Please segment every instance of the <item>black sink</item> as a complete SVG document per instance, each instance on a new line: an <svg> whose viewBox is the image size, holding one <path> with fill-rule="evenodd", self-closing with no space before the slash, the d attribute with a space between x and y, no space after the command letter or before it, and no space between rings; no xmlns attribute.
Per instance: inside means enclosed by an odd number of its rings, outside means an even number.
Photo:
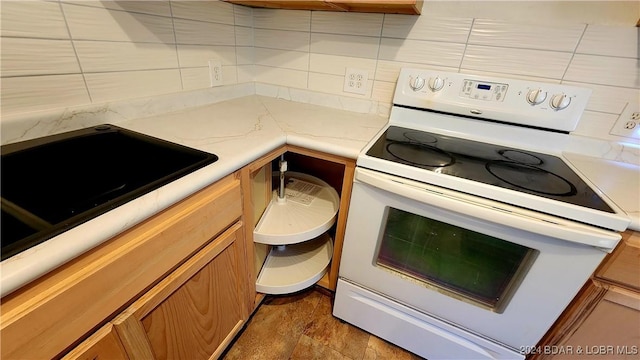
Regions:
<svg viewBox="0 0 640 360"><path fill-rule="evenodd" d="M127 202L218 160L216 155L208 153L111 125L107 124L94 127L1 146L1 260L8 258Z"/></svg>

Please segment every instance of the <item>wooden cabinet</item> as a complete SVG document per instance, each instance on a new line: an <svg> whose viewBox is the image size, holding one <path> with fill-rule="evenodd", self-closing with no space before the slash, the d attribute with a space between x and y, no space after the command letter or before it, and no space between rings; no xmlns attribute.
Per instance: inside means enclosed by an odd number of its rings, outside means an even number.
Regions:
<svg viewBox="0 0 640 360"><path fill-rule="evenodd" d="M630 289L635 291L640 292L640 232L627 232L615 250L603 263L597 270L595 274L596 279Z"/></svg>
<svg viewBox="0 0 640 360"><path fill-rule="evenodd" d="M339 264L346 225L346 220L355 168L355 160L290 145L287 145L275 150L245 167L242 171L244 202L246 221L246 238L249 273L250 292L256 295L255 306L257 306L263 295L255 292L255 282L268 253L267 245L253 243L253 230L272 197L272 191L277 185L272 182L272 167L283 153L289 165L289 170L308 174L321 179L329 184L338 192L340 199L336 223L330 231L333 239L333 256L327 272L323 278L319 280L318 284L330 290L334 290L337 282Z"/></svg>
<svg viewBox="0 0 640 360"><path fill-rule="evenodd" d="M253 7L286 9L301 10L318 10L331 11L354 12L387 13L391 13L417 15L421 13L423 2L422 0L224 0L231 3Z"/></svg>
<svg viewBox="0 0 640 360"><path fill-rule="evenodd" d="M623 234L623 239L613 252L603 262L595 272L593 277L586 285L545 336L538 345L536 353L529 356L530 359L580 359L597 356L598 359L610 359L637 358L640 354L640 233L628 231Z"/></svg>
<svg viewBox="0 0 640 360"><path fill-rule="evenodd" d="M259 303L262 295L256 293L254 281L267 252L253 243L253 228L272 197L272 162L287 152L291 170L304 172L323 179L340 194L337 222L329 231L334 239L333 257L326 275L317 283L331 290L335 289L355 165L355 160L287 145L273 151L236 173L230 175L111 239L44 276L2 298L2 312L0 316L0 359L39 359L64 357L68 359L117 359L216 358L232 340Z"/></svg>
<svg viewBox="0 0 640 360"><path fill-rule="evenodd" d="M563 349L559 349L553 359L557 360L566 359L581 359L587 356L597 355L599 359L637 358L640 354L640 294L616 287L609 287L603 297L575 330L562 344ZM572 351L559 351L567 349Z"/></svg>
<svg viewBox="0 0 640 360"><path fill-rule="evenodd" d="M131 304L138 298L242 217L242 198L240 182L236 174L232 174L104 243L26 286L2 298L2 313L0 317L0 336L2 343L0 354L2 359L33 359L54 358L69 351ZM240 253L244 255L244 242L236 241L225 258ZM239 300L239 306L245 308L239 313L246 314L249 308L247 301ZM233 271L244 271L242 265Z"/></svg>
<svg viewBox="0 0 640 360"><path fill-rule="evenodd" d="M108 323L61 359L66 360L127 360L128 357L124 348L112 324Z"/></svg>
<svg viewBox="0 0 640 360"><path fill-rule="evenodd" d="M218 238L209 244L139 299L113 321L114 325L130 359L202 359L217 358L241 328L249 313L243 303L245 290L243 273L247 270L242 266L244 260L242 223L238 222Z"/></svg>

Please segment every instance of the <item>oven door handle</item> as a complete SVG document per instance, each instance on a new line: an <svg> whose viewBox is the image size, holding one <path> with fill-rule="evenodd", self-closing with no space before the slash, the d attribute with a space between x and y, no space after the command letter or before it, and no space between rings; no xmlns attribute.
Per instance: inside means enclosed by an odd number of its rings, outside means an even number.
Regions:
<svg viewBox="0 0 640 360"><path fill-rule="evenodd" d="M498 224L567 241L597 247L609 252L617 245L621 238L619 233L598 228L524 209L487 199L477 197L422 183L362 168L356 168L355 180L388 192L449 211L462 214L488 222L497 223L496 219L500 219Z"/></svg>

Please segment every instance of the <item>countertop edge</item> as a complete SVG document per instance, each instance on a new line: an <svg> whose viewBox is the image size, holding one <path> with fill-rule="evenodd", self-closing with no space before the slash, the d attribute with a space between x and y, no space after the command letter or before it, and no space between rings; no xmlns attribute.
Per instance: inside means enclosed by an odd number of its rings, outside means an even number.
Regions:
<svg viewBox="0 0 640 360"><path fill-rule="evenodd" d="M31 248L0 263L0 296L4 296L40 277L101 244L120 233L134 226L207 186L238 170L265 155L271 151L287 144L294 145L339 156L355 159L367 141L361 140L359 146L330 143L319 137L299 135L284 130L277 125L277 120L271 118L278 131L266 133L260 142L252 142L249 151L245 148L240 156L223 156L216 162L176 180L69 230L49 240ZM138 123L134 121L116 124L126 128L130 125ZM162 136L153 135L133 126L132 130L162 138ZM258 114L261 122L267 121ZM247 124L255 120L247 118ZM38 256L46 253L46 256ZM170 141L177 141L164 138Z"/></svg>
<svg viewBox="0 0 640 360"><path fill-rule="evenodd" d="M227 102L215 104L210 108L200 106L196 117L204 113L211 117L207 111L223 110L215 115L238 115L238 119L231 118L224 121L241 122L238 132L229 135L207 134L201 138L197 137L192 138L186 137L183 144L220 155L216 149L227 151L218 161L172 182L55 237L48 241L0 263L0 296L4 296L102 243L125 230L139 223L207 186L238 170L280 146L289 144L355 160L367 144L387 123L387 118L367 117L361 114L345 112L339 116L355 119L353 123L345 123L343 118L323 126L309 133L308 126L303 126L305 117L316 113L322 106L279 103L287 100L263 99L254 94L237 99L233 103ZM166 117L159 115L115 124L174 142L182 142L182 134L172 134L169 128L159 132L166 136L153 135L155 127L174 126L198 127L204 123L202 118L191 119L175 123L175 112ZM598 165L584 165L584 155L569 154L569 161L603 193L617 203L616 199L611 196L611 189L603 186L592 169ZM640 211L630 211L619 205L630 219L629 230L640 231ZM356 129L366 132L353 139L334 137L328 134L327 129L352 132ZM327 117L336 115L336 109L327 109ZM597 164L606 160L585 157ZM84 242L72 241L81 237ZM235 143L231 139L245 139ZM48 256L34 256L45 252ZM204 126L210 131L212 124ZM190 130L198 133L202 129ZM192 132L185 131L190 137ZM204 119L208 122L217 120ZM195 146L188 141L195 141Z"/></svg>

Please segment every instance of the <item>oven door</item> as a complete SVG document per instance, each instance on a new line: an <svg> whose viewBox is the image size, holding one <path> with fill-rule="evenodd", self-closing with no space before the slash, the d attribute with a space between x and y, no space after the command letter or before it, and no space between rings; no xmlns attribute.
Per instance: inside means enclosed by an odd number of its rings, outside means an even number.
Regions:
<svg viewBox="0 0 640 360"><path fill-rule="evenodd" d="M340 279L377 294L420 313L519 351L525 346L535 345L577 293L606 254L596 247L573 241L578 238L594 244L614 244L620 239L620 234L557 219L500 203L364 169L358 168L352 194L340 268Z"/></svg>

